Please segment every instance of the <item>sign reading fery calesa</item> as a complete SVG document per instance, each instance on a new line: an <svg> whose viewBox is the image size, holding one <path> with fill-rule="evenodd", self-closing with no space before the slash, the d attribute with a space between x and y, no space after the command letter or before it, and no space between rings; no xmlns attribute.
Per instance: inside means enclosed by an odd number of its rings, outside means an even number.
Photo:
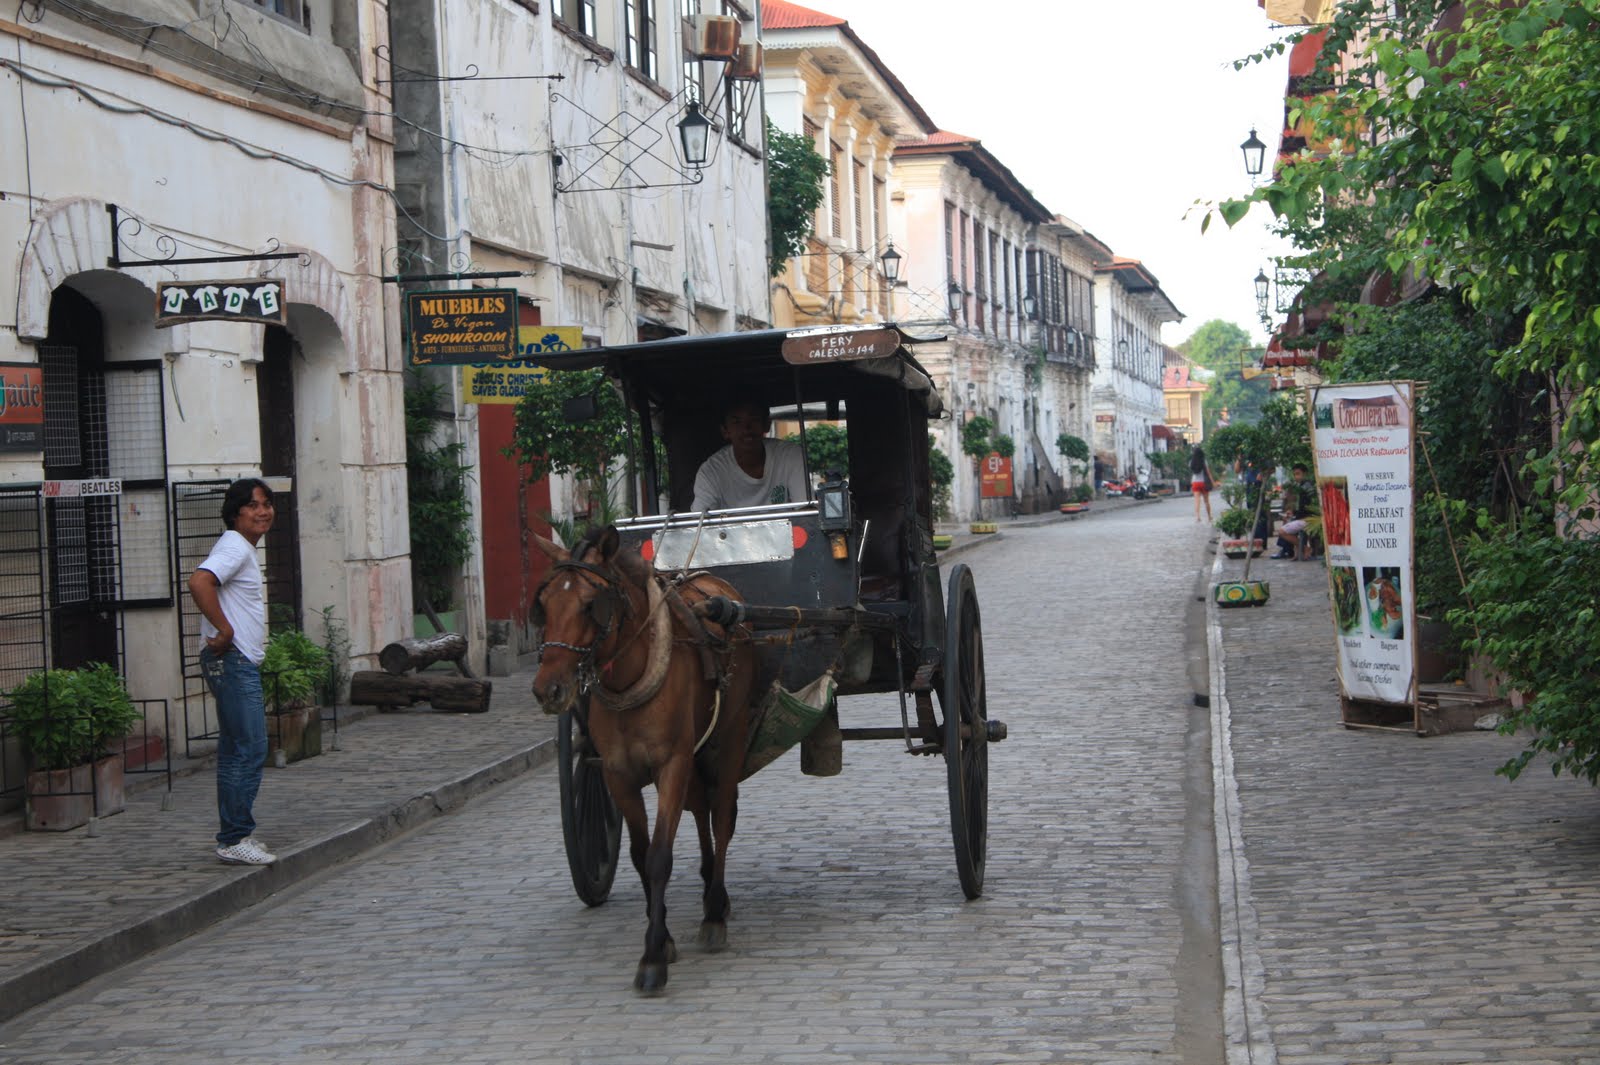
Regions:
<svg viewBox="0 0 1600 1065"><path fill-rule="evenodd" d="M412 365L446 364L457 365L509 361L517 358L517 292L512 289L469 289L407 293L406 303Z"/></svg>
<svg viewBox="0 0 1600 1065"><path fill-rule="evenodd" d="M1409 381L1313 387L1309 392L1313 447L1337 643L1339 675L1345 698L1390 703L1414 703L1415 589L1413 570L1413 385Z"/></svg>

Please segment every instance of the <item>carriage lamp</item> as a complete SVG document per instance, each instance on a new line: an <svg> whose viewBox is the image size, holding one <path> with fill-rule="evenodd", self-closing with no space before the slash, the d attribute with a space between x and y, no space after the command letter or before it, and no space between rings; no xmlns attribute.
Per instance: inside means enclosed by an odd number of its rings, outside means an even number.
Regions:
<svg viewBox="0 0 1600 1065"><path fill-rule="evenodd" d="M833 559L843 560L848 558L849 552L846 534L851 522L848 485L836 471L830 471L816 493L820 517L819 526L828 537Z"/></svg>
<svg viewBox="0 0 1600 1065"><path fill-rule="evenodd" d="M903 255L894 248L891 238L888 242L887 247L880 257L884 279L888 287L893 288L898 284L901 264Z"/></svg>
<svg viewBox="0 0 1600 1065"><path fill-rule="evenodd" d="M678 125L678 130L681 141L685 161L688 166L697 168L704 167L707 161L710 123L703 115L698 102L692 100L688 105L685 115Z"/></svg>
<svg viewBox="0 0 1600 1065"><path fill-rule="evenodd" d="M1263 171L1266 146L1258 137L1256 129L1252 128L1247 140L1240 145L1246 171L1248 176L1253 179L1259 177Z"/></svg>

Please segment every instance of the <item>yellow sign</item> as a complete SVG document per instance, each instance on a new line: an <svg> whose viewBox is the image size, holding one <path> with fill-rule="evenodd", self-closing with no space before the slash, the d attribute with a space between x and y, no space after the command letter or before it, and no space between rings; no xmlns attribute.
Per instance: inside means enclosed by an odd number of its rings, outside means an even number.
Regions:
<svg viewBox="0 0 1600 1065"><path fill-rule="evenodd" d="M582 328L577 326L525 326L518 329L517 351L519 358L512 361L462 366L462 392L465 402L479 404L515 404L529 389L542 385L548 378L549 370L530 361L541 353L568 351L583 347Z"/></svg>

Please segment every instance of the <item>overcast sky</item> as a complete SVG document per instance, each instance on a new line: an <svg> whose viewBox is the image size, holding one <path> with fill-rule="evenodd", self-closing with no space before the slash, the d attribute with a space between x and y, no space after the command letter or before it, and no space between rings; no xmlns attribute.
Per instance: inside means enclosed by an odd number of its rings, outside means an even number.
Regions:
<svg viewBox="0 0 1600 1065"><path fill-rule="evenodd" d="M1258 207L1231 232L1217 219L1203 236L1195 203L1241 195L1251 188L1238 147L1254 125L1270 149L1276 149L1287 70L1285 57L1238 73L1230 64L1282 35L1253 0L989 0L795 0L805 6L846 19L941 128L978 138L1050 210L1074 219L1122 255L1143 260L1186 319L1164 328L1163 340L1176 345L1213 317L1234 322L1259 337L1252 280L1279 244L1265 229L1266 209Z"/></svg>

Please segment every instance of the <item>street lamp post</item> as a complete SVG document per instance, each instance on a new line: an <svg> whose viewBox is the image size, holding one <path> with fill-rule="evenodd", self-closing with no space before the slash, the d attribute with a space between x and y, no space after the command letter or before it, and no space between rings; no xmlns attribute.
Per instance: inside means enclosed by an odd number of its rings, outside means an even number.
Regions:
<svg viewBox="0 0 1600 1065"><path fill-rule="evenodd" d="M1261 175L1264 169L1266 146L1258 137L1256 129L1252 127L1248 138L1240 146L1248 176L1253 180Z"/></svg>

